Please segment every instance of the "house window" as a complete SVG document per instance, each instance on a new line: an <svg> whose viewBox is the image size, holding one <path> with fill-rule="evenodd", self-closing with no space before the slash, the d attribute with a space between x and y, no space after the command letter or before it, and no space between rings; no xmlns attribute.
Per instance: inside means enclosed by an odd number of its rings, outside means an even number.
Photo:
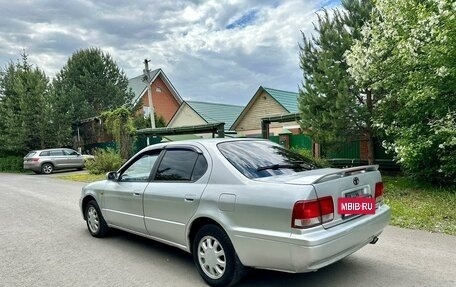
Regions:
<svg viewBox="0 0 456 287"><path fill-rule="evenodd" d="M150 107L144 106L146 107L143 107L144 118L148 118L150 115Z"/></svg>

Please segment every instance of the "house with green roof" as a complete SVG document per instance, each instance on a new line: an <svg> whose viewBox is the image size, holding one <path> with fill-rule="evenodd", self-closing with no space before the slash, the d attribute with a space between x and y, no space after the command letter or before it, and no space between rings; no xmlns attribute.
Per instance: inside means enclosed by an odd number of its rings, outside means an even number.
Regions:
<svg viewBox="0 0 456 287"><path fill-rule="evenodd" d="M241 106L197 101L184 101L168 124L168 127L177 127L199 125L211 123L218 123L222 122L225 123L225 130L228 131L236 119L245 107Z"/></svg>
<svg viewBox="0 0 456 287"><path fill-rule="evenodd" d="M252 137L261 137L261 119L264 118L278 116L284 116L299 112L298 105L298 93L268 88L260 86L249 102L234 122L230 129L235 131L239 134ZM287 133L299 134L301 131L299 124L295 122L271 123L269 127L271 135L277 135Z"/></svg>
<svg viewBox="0 0 456 287"><path fill-rule="evenodd" d="M157 69L150 72L151 77L149 85L151 85L152 101L155 113L162 117L168 123L181 105L183 101L179 94L163 71L162 69ZM134 106L141 105L139 112L147 116L150 114L150 107L148 97L148 83L144 79L144 75L139 75L139 76L129 79L129 86L135 95L133 102Z"/></svg>

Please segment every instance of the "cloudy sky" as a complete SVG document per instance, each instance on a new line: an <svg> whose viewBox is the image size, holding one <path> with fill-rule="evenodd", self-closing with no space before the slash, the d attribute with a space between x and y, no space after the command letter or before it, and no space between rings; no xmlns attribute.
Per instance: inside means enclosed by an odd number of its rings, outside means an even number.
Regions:
<svg viewBox="0 0 456 287"><path fill-rule="evenodd" d="M11 60L16 61L24 48L28 54L30 62L44 70L51 79L61 69L74 51L90 47L98 47L111 54L130 79L142 73L144 58L151 59L150 68L162 68L177 90L184 99L245 105L260 86L297 92L302 76L299 68L298 45L302 40L301 31L307 34L311 33L316 13L323 8L330 9L340 5L339 0L197 0L190 1L142 0L127 1L119 0L14 0L0 0L0 66L2 70Z"/></svg>

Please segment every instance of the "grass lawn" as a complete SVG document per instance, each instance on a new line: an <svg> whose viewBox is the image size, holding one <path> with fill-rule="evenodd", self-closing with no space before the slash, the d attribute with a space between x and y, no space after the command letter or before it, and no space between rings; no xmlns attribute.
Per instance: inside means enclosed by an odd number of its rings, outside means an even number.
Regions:
<svg viewBox="0 0 456 287"><path fill-rule="evenodd" d="M96 181L106 179L106 175L104 174L98 175L92 174L86 173L88 174L78 174L66 175L58 176L58 178L62 179L75 181L82 182L87 182L87 183Z"/></svg>
<svg viewBox="0 0 456 287"><path fill-rule="evenodd" d="M386 202L392 209L392 215L391 224L396 226L413 229L418 229L433 232L439 232L454 235L456 235L456 189L446 189L419 184L408 178L400 176L383 176L383 180L385 185L385 192L384 197ZM84 182L90 182L105 179L107 175L79 174L58 176L59 178L69 180Z"/></svg>
<svg viewBox="0 0 456 287"><path fill-rule="evenodd" d="M392 209L392 215L391 224L401 227L413 229L418 229L433 232L438 232L456 235L456 189L435 187L428 185L419 184L408 178L404 177L398 177L384 176L383 179L385 186L385 193L384 197L386 202Z"/></svg>

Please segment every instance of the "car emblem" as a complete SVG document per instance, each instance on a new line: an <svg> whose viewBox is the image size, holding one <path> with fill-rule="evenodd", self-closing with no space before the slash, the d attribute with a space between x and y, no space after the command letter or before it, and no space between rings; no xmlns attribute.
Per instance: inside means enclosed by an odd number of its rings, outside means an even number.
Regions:
<svg viewBox="0 0 456 287"><path fill-rule="evenodd" d="M359 178L358 177L354 177L353 181L354 185L358 185L359 183Z"/></svg>

